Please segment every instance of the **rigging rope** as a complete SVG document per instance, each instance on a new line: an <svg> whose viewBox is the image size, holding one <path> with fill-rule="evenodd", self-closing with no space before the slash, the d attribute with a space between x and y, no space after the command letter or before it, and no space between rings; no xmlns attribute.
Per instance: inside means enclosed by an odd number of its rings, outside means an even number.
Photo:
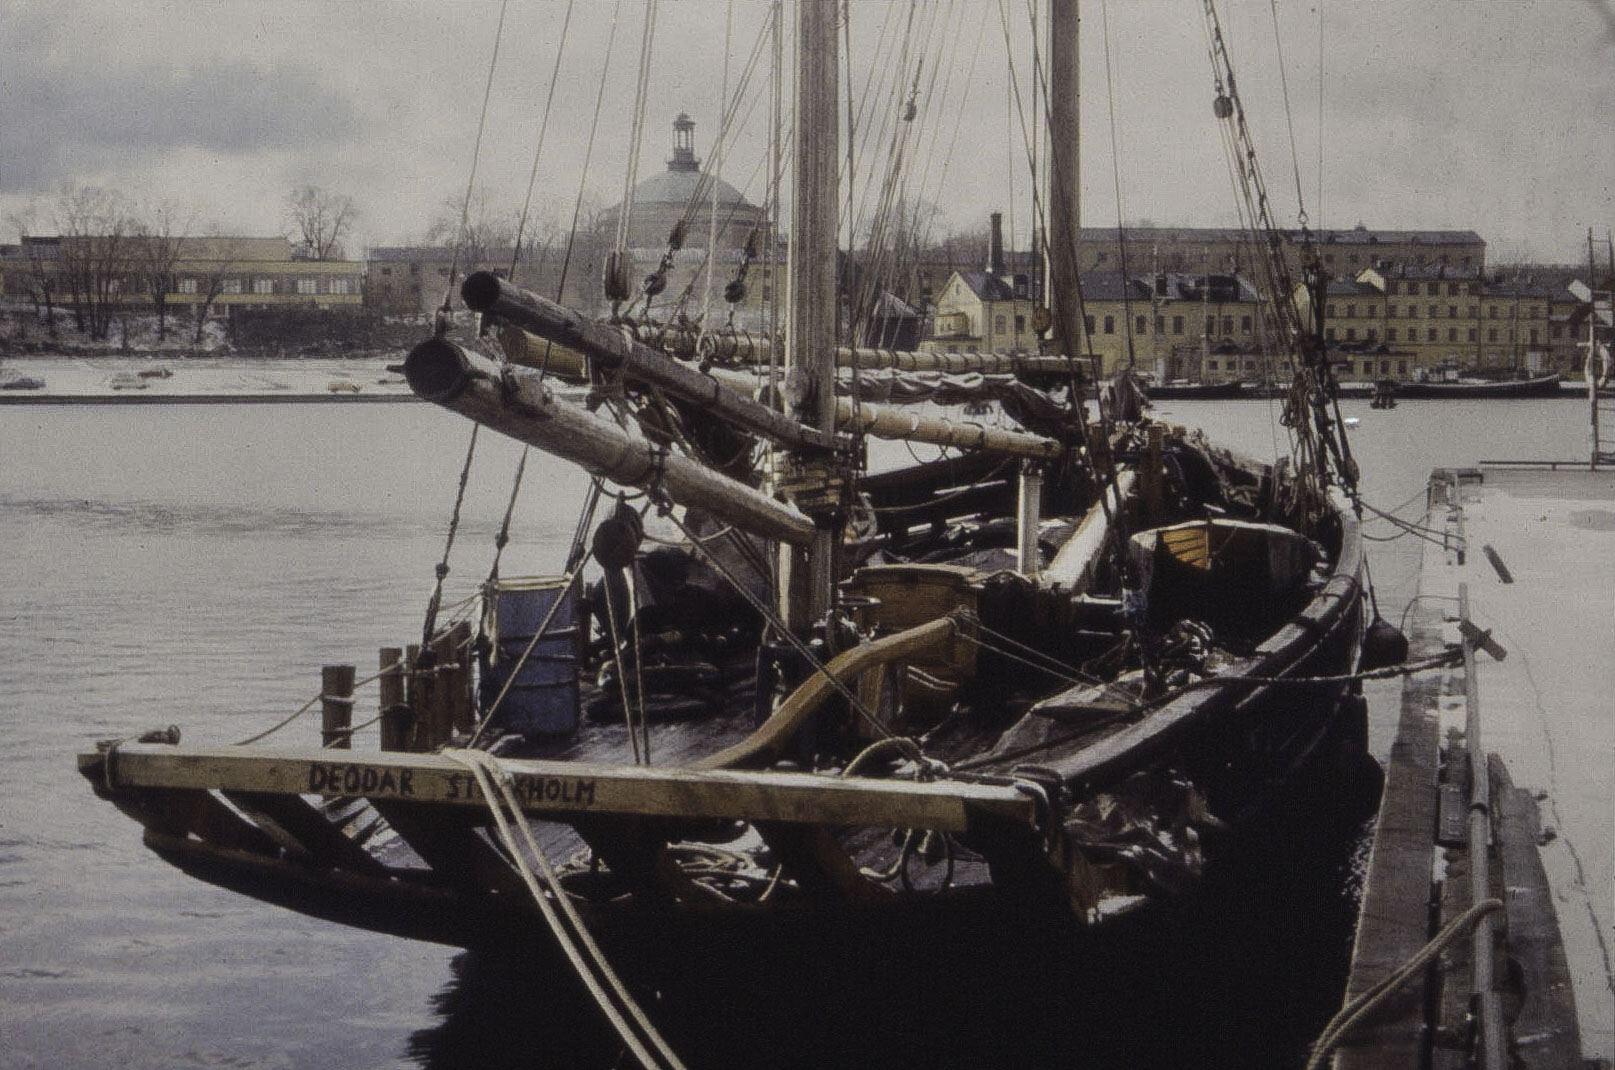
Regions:
<svg viewBox="0 0 1615 1070"><path fill-rule="evenodd" d="M516 233L509 276L512 282L516 281L518 263L536 182L536 178L548 127L563 56L566 50L566 45L573 9L573 0L568 0L556 54L556 60L552 71L526 191Z"/></svg>
<svg viewBox="0 0 1615 1070"><path fill-rule="evenodd" d="M472 159L465 196L463 201L457 236L447 280L444 302L440 311L442 318L439 329L446 330L448 316L452 311L457 272L463 247L466 242L470 207L480 155L480 151L488 110L506 13L508 0L502 0L472 155Z"/></svg>
<svg viewBox="0 0 1615 1070"><path fill-rule="evenodd" d="M549 859L532 834L514 790L511 772L498 758L478 750L444 748L442 754L466 767L473 774L493 816L500 840L566 956L625 1045L646 1070L661 1067L684 1070L681 1062L612 968L562 885ZM511 828L512 820L521 833L520 843ZM532 865L535 860L542 873L542 884Z"/></svg>

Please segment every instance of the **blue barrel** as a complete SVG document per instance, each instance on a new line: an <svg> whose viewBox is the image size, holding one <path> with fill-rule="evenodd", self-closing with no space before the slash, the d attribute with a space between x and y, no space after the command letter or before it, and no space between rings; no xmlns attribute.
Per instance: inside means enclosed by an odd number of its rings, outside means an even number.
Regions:
<svg viewBox="0 0 1615 1070"><path fill-rule="evenodd" d="M582 641L578 617L578 584L549 576L496 581L486 587L485 596L491 617L492 657L484 666L479 692L483 716L492 716L496 725L525 736L550 736L574 733L579 723L580 698L578 679ZM532 639L547 617L550 623L536 643ZM502 691L506 692L496 709L492 708ZM513 670L516 678L506 691Z"/></svg>

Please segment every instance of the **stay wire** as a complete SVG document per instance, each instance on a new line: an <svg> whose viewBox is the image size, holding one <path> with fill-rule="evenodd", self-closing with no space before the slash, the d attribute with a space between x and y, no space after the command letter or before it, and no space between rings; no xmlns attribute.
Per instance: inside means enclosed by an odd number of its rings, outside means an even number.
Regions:
<svg viewBox="0 0 1615 1070"><path fill-rule="evenodd" d="M509 0L502 0L472 154L472 160L453 253L441 312L445 320L452 311L454 293L461 253L466 242L470 209L480 157L480 151L484 133L507 8Z"/></svg>
<svg viewBox="0 0 1615 1070"><path fill-rule="evenodd" d="M536 179L545 141L563 56L566 50L566 45L573 9L573 0L568 0L547 94L525 195L516 233L509 276L512 282L516 281L518 263L536 183Z"/></svg>

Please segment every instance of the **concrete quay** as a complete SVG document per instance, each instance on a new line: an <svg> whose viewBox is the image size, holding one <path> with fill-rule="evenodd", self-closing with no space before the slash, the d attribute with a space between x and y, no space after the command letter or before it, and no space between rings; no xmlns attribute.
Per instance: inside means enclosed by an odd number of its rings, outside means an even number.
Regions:
<svg viewBox="0 0 1615 1070"><path fill-rule="evenodd" d="M1480 894L1504 903L1492 916L1498 939L1490 1004L1506 1035L1502 1066L1609 1066L1615 1051L1615 696L1615 470L1589 471L1585 464L1482 464L1474 469L1438 469L1431 477L1418 591L1407 622L1415 660L1461 645L1459 597L1468 605L1475 680L1459 664L1406 679L1365 888L1347 1002L1391 974L1476 901L1464 826L1472 814L1467 750L1489 755L1491 799L1483 808L1491 891ZM1335 1051L1334 1067L1460 1067L1475 1047L1474 955L1468 938L1455 940L1433 963L1355 1026ZM1478 749L1464 737L1471 701L1478 710Z"/></svg>

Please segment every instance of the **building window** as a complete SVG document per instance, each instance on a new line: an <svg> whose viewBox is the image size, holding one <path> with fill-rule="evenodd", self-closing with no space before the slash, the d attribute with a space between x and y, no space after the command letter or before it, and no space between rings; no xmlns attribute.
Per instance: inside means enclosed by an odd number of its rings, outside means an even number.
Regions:
<svg viewBox="0 0 1615 1070"><path fill-rule="evenodd" d="M1453 327L1449 327L1448 332L1448 342L1457 342L1457 328Z"/></svg>
<svg viewBox="0 0 1615 1070"><path fill-rule="evenodd" d="M1017 335L1024 333L1026 328L1026 319L1024 314L1017 314L1015 317L1015 331Z"/></svg>
<svg viewBox="0 0 1615 1070"><path fill-rule="evenodd" d="M1142 335L1146 334L1148 330L1147 319L1145 315L1139 315L1135 317L1135 335Z"/></svg>
<svg viewBox="0 0 1615 1070"><path fill-rule="evenodd" d="M1407 294L1415 296L1419 294L1419 285L1417 281L1409 281L1407 284Z"/></svg>
<svg viewBox="0 0 1615 1070"><path fill-rule="evenodd" d="M316 280L312 278L300 278L296 280L296 292L301 295L309 295L317 293L317 289Z"/></svg>
<svg viewBox="0 0 1615 1070"><path fill-rule="evenodd" d="M380 270L380 274L385 277L391 275L392 271L391 267L382 267Z"/></svg>
<svg viewBox="0 0 1615 1070"><path fill-rule="evenodd" d="M1487 334L1487 341L1493 343L1498 342L1498 329L1495 327L1489 327Z"/></svg>
<svg viewBox="0 0 1615 1070"><path fill-rule="evenodd" d="M274 284L272 279L266 278L257 278L253 280L253 294L268 295L274 293Z"/></svg>
<svg viewBox="0 0 1615 1070"><path fill-rule="evenodd" d="M1004 333L1006 329L1006 317L1002 313L994 316L994 329L996 333Z"/></svg>
<svg viewBox="0 0 1615 1070"><path fill-rule="evenodd" d="M1233 332L1233 319L1230 315L1222 318L1222 333L1225 335L1231 335Z"/></svg>
<svg viewBox="0 0 1615 1070"><path fill-rule="evenodd" d="M1387 342L1393 342L1397 341L1397 328L1392 327L1387 329Z"/></svg>
<svg viewBox="0 0 1615 1070"><path fill-rule="evenodd" d="M1488 306L1488 318L1492 318L1494 319L1498 317L1498 308L1495 304L1491 306Z"/></svg>
<svg viewBox="0 0 1615 1070"><path fill-rule="evenodd" d="M1390 360L1382 360L1380 363L1380 374L1384 375L1388 375L1390 371Z"/></svg>
<svg viewBox="0 0 1615 1070"><path fill-rule="evenodd" d="M239 277L223 280L222 293L227 294L240 294L242 291L242 283Z"/></svg>
<svg viewBox="0 0 1615 1070"><path fill-rule="evenodd" d="M1085 325L1085 331L1090 336L1095 333L1095 317L1092 315L1087 315L1084 317Z"/></svg>
<svg viewBox="0 0 1615 1070"><path fill-rule="evenodd" d="M1215 360L1208 359L1206 365L1208 371L1218 371L1218 362Z"/></svg>
<svg viewBox="0 0 1615 1070"><path fill-rule="evenodd" d="M1205 333L1208 337L1215 333L1215 317L1207 316L1205 322Z"/></svg>
<svg viewBox="0 0 1615 1070"><path fill-rule="evenodd" d="M1342 374L1349 375L1353 374L1354 365L1350 360L1342 362L1341 367Z"/></svg>
<svg viewBox="0 0 1615 1070"><path fill-rule="evenodd" d="M1472 305L1467 307L1467 318L1479 318L1479 306L1475 305Z"/></svg>
<svg viewBox="0 0 1615 1070"><path fill-rule="evenodd" d="M1366 329L1366 339L1371 342L1376 340L1377 334L1376 328L1371 327Z"/></svg>
<svg viewBox="0 0 1615 1070"><path fill-rule="evenodd" d="M1326 304L1325 312L1326 318L1335 318L1336 314L1336 305L1332 304Z"/></svg>
<svg viewBox="0 0 1615 1070"><path fill-rule="evenodd" d="M1104 317L1103 330L1105 334L1115 334L1115 321L1114 316L1108 315Z"/></svg>
<svg viewBox="0 0 1615 1070"><path fill-rule="evenodd" d="M1398 363L1398 373L1405 376L1409 368L1406 360L1400 360Z"/></svg>
<svg viewBox="0 0 1615 1070"><path fill-rule="evenodd" d="M1447 292L1448 296L1453 296L1457 294L1457 284L1453 282L1449 282L1447 285Z"/></svg>
<svg viewBox="0 0 1615 1070"><path fill-rule="evenodd" d="M1427 306L1428 318L1438 318L1438 305L1431 304Z"/></svg>
<svg viewBox="0 0 1615 1070"><path fill-rule="evenodd" d="M1346 309L1346 318L1355 318L1356 314L1356 304L1347 304Z"/></svg>
<svg viewBox="0 0 1615 1070"><path fill-rule="evenodd" d="M1556 324L1551 327L1551 337L1554 339L1558 339L1562 337L1562 329L1561 325Z"/></svg>
<svg viewBox="0 0 1615 1070"><path fill-rule="evenodd" d="M1538 344L1539 338L1539 329L1534 326L1530 328L1530 343L1534 345Z"/></svg>
<svg viewBox="0 0 1615 1070"><path fill-rule="evenodd" d="M1334 327L1328 327L1325 331L1325 335L1326 339L1331 341L1335 340L1336 335L1336 331Z"/></svg>
<svg viewBox="0 0 1615 1070"><path fill-rule="evenodd" d="M1407 318L1417 318L1418 315L1417 306L1413 304L1409 304L1407 307Z"/></svg>
<svg viewBox="0 0 1615 1070"><path fill-rule="evenodd" d="M1184 319L1181 315L1173 316L1172 323L1172 333L1176 335L1182 335L1184 332Z"/></svg>
<svg viewBox="0 0 1615 1070"><path fill-rule="evenodd" d="M1449 306L1447 312L1449 318L1457 318L1457 306Z"/></svg>
<svg viewBox="0 0 1615 1070"><path fill-rule="evenodd" d="M329 292L334 295L346 295L352 293L351 284L351 280L344 278L330 279L330 285Z"/></svg>
<svg viewBox="0 0 1615 1070"><path fill-rule="evenodd" d="M1468 334L1467 340L1470 342L1474 342L1478 341L1478 329L1472 327L1468 329L1467 336Z"/></svg>
<svg viewBox="0 0 1615 1070"><path fill-rule="evenodd" d="M1437 328L1433 327L1428 328L1426 337L1429 342L1437 342L1438 334Z"/></svg>
<svg viewBox="0 0 1615 1070"><path fill-rule="evenodd" d="M1388 304L1386 308L1386 312L1387 318L1396 318L1397 316L1396 306Z"/></svg>
<svg viewBox="0 0 1615 1070"><path fill-rule="evenodd" d="M198 284L196 279L192 278L184 278L179 280L178 285L178 292L182 294L194 294L198 292Z"/></svg>
<svg viewBox="0 0 1615 1070"><path fill-rule="evenodd" d="M1253 326L1252 316L1246 315L1241 318L1241 329L1243 333L1251 333Z"/></svg>

